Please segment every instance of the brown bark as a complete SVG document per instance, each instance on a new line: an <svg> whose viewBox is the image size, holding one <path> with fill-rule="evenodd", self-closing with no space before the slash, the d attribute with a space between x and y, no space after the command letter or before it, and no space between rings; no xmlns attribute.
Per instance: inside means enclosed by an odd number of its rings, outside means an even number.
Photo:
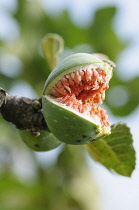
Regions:
<svg viewBox="0 0 139 210"><path fill-rule="evenodd" d="M42 103L41 98L39 99L30 99L25 97L21 97L9 95L6 91L1 88L0 89L0 112L3 117L6 121L12 122L18 129L25 129L46 130L47 128L47 126L44 119L42 111Z"/></svg>

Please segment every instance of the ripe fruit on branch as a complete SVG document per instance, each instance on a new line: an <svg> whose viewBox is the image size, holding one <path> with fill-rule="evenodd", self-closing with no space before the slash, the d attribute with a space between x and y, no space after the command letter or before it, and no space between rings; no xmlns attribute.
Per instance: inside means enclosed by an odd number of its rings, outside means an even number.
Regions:
<svg viewBox="0 0 139 210"><path fill-rule="evenodd" d="M97 105L102 103L105 98L105 90L109 87L108 85L109 81L112 76L112 71L113 67L108 63L93 55L84 53L78 53L68 57L58 64L56 68L52 71L48 78L46 82L42 99L43 103L43 113L48 127L53 134L59 139L64 142L68 144L86 144L110 134L110 123L107 119L107 115L105 110Z"/></svg>

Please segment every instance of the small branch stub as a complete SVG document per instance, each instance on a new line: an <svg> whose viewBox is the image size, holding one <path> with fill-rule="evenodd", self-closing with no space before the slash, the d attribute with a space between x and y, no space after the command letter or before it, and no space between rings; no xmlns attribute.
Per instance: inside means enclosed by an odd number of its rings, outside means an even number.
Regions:
<svg viewBox="0 0 139 210"><path fill-rule="evenodd" d="M6 95L6 91L4 89L0 88L0 109L1 107L1 106L3 103L5 99Z"/></svg>

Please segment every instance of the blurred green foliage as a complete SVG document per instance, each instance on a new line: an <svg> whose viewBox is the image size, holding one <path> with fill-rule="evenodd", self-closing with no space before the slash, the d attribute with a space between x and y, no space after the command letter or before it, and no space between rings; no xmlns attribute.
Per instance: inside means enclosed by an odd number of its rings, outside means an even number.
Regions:
<svg viewBox="0 0 139 210"><path fill-rule="evenodd" d="M97 188L94 183L89 174L89 170L86 164L84 152L80 146L76 147L67 146L61 147L61 151L58 156L57 162L48 167L43 167L38 161L34 152L25 147L14 127L0 118L0 130L1 132L0 145L0 210L41 210L45 209L50 210L59 210L63 209L68 210L98 210L102 208L99 205ZM20 59L22 65L20 71L14 77L6 74L0 68L0 86L8 92L14 87L17 82L25 81L35 92L39 98L41 95L45 81L50 71L48 64L44 58L41 47L41 41L46 33L57 33L63 37L67 51L63 53L72 52L79 52L80 46L89 46L87 49L82 47L82 52L90 52L92 48L92 53L98 52L106 54L115 62L122 51L127 47L127 43L123 42L117 34L113 26L113 20L118 10L114 7L104 8L96 11L92 24L85 28L76 27L71 20L67 11L55 16L51 16L47 14L38 1L31 1L21 0L17 2L17 10L12 16L18 23L20 34L19 39L9 42L0 39L0 57L8 55L13 55ZM123 81L117 74L115 69L113 78L110 83L110 87L124 87L127 91L128 97L125 103L121 106L115 106L112 102L121 93L119 92L110 100L106 100L106 104L114 115L125 116L133 112L139 103L138 88L139 90L139 76L129 81ZM35 165L35 169L34 174L38 177L29 183L19 179L18 175L15 175L14 162L16 162L16 158L20 161L23 157L19 156L23 152L30 156L32 165ZM108 97L111 90L106 91Z"/></svg>

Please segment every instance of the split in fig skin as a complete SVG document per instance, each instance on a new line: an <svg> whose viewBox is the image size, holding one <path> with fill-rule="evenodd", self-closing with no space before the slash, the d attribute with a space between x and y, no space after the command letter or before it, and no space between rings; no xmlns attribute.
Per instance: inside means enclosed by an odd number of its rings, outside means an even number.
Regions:
<svg viewBox="0 0 139 210"><path fill-rule="evenodd" d="M107 118L108 118L105 110L99 106L105 98L105 92L109 86L109 81L112 75L112 68L109 63L104 62L98 58L89 54L79 53L68 57L65 61L61 62L61 66L56 67L46 82L43 99L43 110L45 119L48 126L50 130L57 138L66 143L71 144L86 144L98 138L103 137L110 134L110 123ZM76 59L76 64L74 68L73 62L75 64ZM67 69L66 65L69 67Z"/></svg>
<svg viewBox="0 0 139 210"><path fill-rule="evenodd" d="M105 110L99 106L94 105L97 104L101 104L102 102L105 98L105 90L109 88L108 83L107 72L102 69L88 68L85 70L79 70L75 72L72 72L63 76L61 80L60 79L52 89L50 93L50 96L59 103L63 104L81 113L86 114L90 116L96 115L100 118L102 126L110 126L110 122L107 119L107 115Z"/></svg>

